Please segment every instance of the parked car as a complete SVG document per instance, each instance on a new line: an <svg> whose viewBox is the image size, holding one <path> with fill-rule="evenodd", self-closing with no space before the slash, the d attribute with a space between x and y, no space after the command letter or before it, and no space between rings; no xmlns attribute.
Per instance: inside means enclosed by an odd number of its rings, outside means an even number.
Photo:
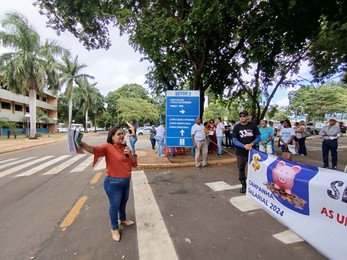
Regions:
<svg viewBox="0 0 347 260"><path fill-rule="evenodd" d="M347 128L344 124L344 122L339 122L340 132L342 133L346 133L346 128Z"/></svg>
<svg viewBox="0 0 347 260"><path fill-rule="evenodd" d="M313 122L308 122L307 124L306 122L307 130L313 135L317 135L322 128L327 124L325 123L319 122L315 122L315 126L314 128Z"/></svg>
<svg viewBox="0 0 347 260"><path fill-rule="evenodd" d="M137 129L137 135L148 135L150 134L150 130L153 128L150 127L141 127Z"/></svg>
<svg viewBox="0 0 347 260"><path fill-rule="evenodd" d="M67 133L67 128L58 128L58 132L61 133Z"/></svg>

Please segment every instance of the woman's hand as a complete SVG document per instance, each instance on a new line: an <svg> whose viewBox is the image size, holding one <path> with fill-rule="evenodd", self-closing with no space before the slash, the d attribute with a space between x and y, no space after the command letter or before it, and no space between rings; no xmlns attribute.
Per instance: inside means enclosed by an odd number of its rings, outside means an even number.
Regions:
<svg viewBox="0 0 347 260"><path fill-rule="evenodd" d="M133 155L131 150L127 145L124 149L124 153L126 157L130 157L128 156L132 157L132 155Z"/></svg>

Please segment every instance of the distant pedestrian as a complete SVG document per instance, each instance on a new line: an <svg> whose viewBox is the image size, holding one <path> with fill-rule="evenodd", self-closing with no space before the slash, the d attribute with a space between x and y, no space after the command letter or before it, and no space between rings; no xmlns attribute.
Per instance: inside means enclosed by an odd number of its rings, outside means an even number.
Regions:
<svg viewBox="0 0 347 260"><path fill-rule="evenodd" d="M209 135L208 133L209 143L208 152L212 154L218 151L217 142L216 131L215 131L216 129L213 118L210 121L209 119L209 123L207 127L209 128Z"/></svg>
<svg viewBox="0 0 347 260"><path fill-rule="evenodd" d="M127 226L132 225L136 222L126 219L126 207L129 195L132 167L137 167L137 155L133 153L129 147L124 144L124 133L121 127L115 126L108 131L107 143L97 146L91 146L82 141L80 142L82 149L94 155L93 166L95 165L100 157L105 157L106 165L106 176L104 180L104 189L109 200L109 214L111 225L111 232L113 240L119 242L121 238L119 227L120 223Z"/></svg>
<svg viewBox="0 0 347 260"><path fill-rule="evenodd" d="M224 132L225 138L225 147L230 147L231 145L230 129L230 121L228 121L228 123L224 126L225 130Z"/></svg>
<svg viewBox="0 0 347 260"><path fill-rule="evenodd" d="M275 155L276 155L276 153L274 143L276 134L275 131L274 123L273 121L269 121L269 128L270 126L273 130L274 134L274 136L271 142L272 144L272 154Z"/></svg>
<svg viewBox="0 0 347 260"><path fill-rule="evenodd" d="M152 148L153 151L155 148L156 140L156 136L157 132L155 127L153 124L152 127L150 130L150 140Z"/></svg>
<svg viewBox="0 0 347 260"><path fill-rule="evenodd" d="M274 136L274 132L272 128L267 126L267 121L265 120L261 120L260 125L261 123L261 127L259 128L261 139L259 145L259 150L266 153L271 154L272 154L272 141Z"/></svg>
<svg viewBox="0 0 347 260"><path fill-rule="evenodd" d="M292 145L294 140L295 132L291 125L290 121L287 118L283 123L283 127L280 132L279 135L279 139L282 152L289 152L289 150L288 145Z"/></svg>
<svg viewBox="0 0 347 260"><path fill-rule="evenodd" d="M237 164L239 172L239 179L242 185L241 190L240 188L240 193L246 193L246 166L247 164L249 151L253 148L255 148L255 145L259 143L260 139L260 135L259 128L253 123L248 121L248 112L246 111L239 112L240 123L236 125L233 130L233 142L236 147Z"/></svg>
<svg viewBox="0 0 347 260"><path fill-rule="evenodd" d="M306 143L305 145L306 138L303 134L306 130L306 126L305 121L301 120L299 123L298 127L296 127L296 136L298 144L298 155L303 156L307 156L307 152Z"/></svg>
<svg viewBox="0 0 347 260"><path fill-rule="evenodd" d="M338 139L340 131L340 128L336 120L331 118L329 121L328 125L324 126L320 132L319 133L323 138L322 147L323 165L324 169L329 167L329 150L331 154L331 156L332 169L337 169L338 153L337 154L338 143Z"/></svg>
<svg viewBox="0 0 347 260"><path fill-rule="evenodd" d="M160 126L157 129L156 139L157 141L158 146L157 147L158 155L161 156L165 156L164 151L165 131L165 122L162 122Z"/></svg>
<svg viewBox="0 0 347 260"><path fill-rule="evenodd" d="M135 153L136 153L135 145L137 141L136 126L136 121L134 120L130 123L127 121L125 121L127 124L129 128L129 144L130 148L134 154Z"/></svg>
<svg viewBox="0 0 347 260"><path fill-rule="evenodd" d="M230 133L230 140L231 138L230 143L231 143L230 148L235 150L235 146L232 141L233 135L233 131L236 123L235 120L231 120L229 125Z"/></svg>
<svg viewBox="0 0 347 260"><path fill-rule="evenodd" d="M215 120L216 134L217 140L218 152L218 156L221 157L223 152L222 147L223 138L225 130L224 124L221 122L221 118L219 117L218 116Z"/></svg>
<svg viewBox="0 0 347 260"><path fill-rule="evenodd" d="M200 154L200 149L202 152L202 167L206 167L207 165L207 160L208 150L206 136L205 132L205 128L203 124L201 124L201 120L199 117L195 119L195 124L192 126L191 131L191 137L194 145L195 151L195 164L198 169L200 169L200 165L201 165L199 160Z"/></svg>

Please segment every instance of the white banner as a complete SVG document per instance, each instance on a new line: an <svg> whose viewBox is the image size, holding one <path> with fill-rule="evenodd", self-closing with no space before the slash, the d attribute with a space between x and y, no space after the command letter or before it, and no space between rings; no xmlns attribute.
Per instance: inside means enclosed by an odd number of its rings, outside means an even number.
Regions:
<svg viewBox="0 0 347 260"><path fill-rule="evenodd" d="M340 172L308 165L286 160L282 158L264 153L254 149L250 151L248 166L247 196L254 199L268 212L278 220L304 239L320 252L330 259L346 259L347 253L347 174Z"/></svg>

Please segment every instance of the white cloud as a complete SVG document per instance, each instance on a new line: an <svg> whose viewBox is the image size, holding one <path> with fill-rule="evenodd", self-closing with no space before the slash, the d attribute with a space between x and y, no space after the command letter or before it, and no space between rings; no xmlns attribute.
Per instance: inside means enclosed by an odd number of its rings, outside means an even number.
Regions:
<svg viewBox="0 0 347 260"><path fill-rule="evenodd" d="M288 97L283 97L283 98L277 101L276 104L280 107L285 107L289 105L289 101Z"/></svg>
<svg viewBox="0 0 347 260"><path fill-rule="evenodd" d="M32 5L33 1L27 0L1 1L0 19L3 19L5 13L15 10L23 14L28 20L31 25L37 30L40 35L42 42L48 39L55 39L65 48L70 50L73 56L78 55L79 62L88 66L83 73L89 74L95 78L96 86L104 96L105 95L125 84L136 83L146 87L145 82L145 74L147 73L149 62L140 62L141 55L133 50L128 43L127 35L119 36L119 31L114 27L111 28L111 35L112 45L109 50L95 50L87 51L84 47L72 34L66 32L58 36L53 29L46 27L46 17L39 15L39 9ZM0 54L5 49L0 48Z"/></svg>

